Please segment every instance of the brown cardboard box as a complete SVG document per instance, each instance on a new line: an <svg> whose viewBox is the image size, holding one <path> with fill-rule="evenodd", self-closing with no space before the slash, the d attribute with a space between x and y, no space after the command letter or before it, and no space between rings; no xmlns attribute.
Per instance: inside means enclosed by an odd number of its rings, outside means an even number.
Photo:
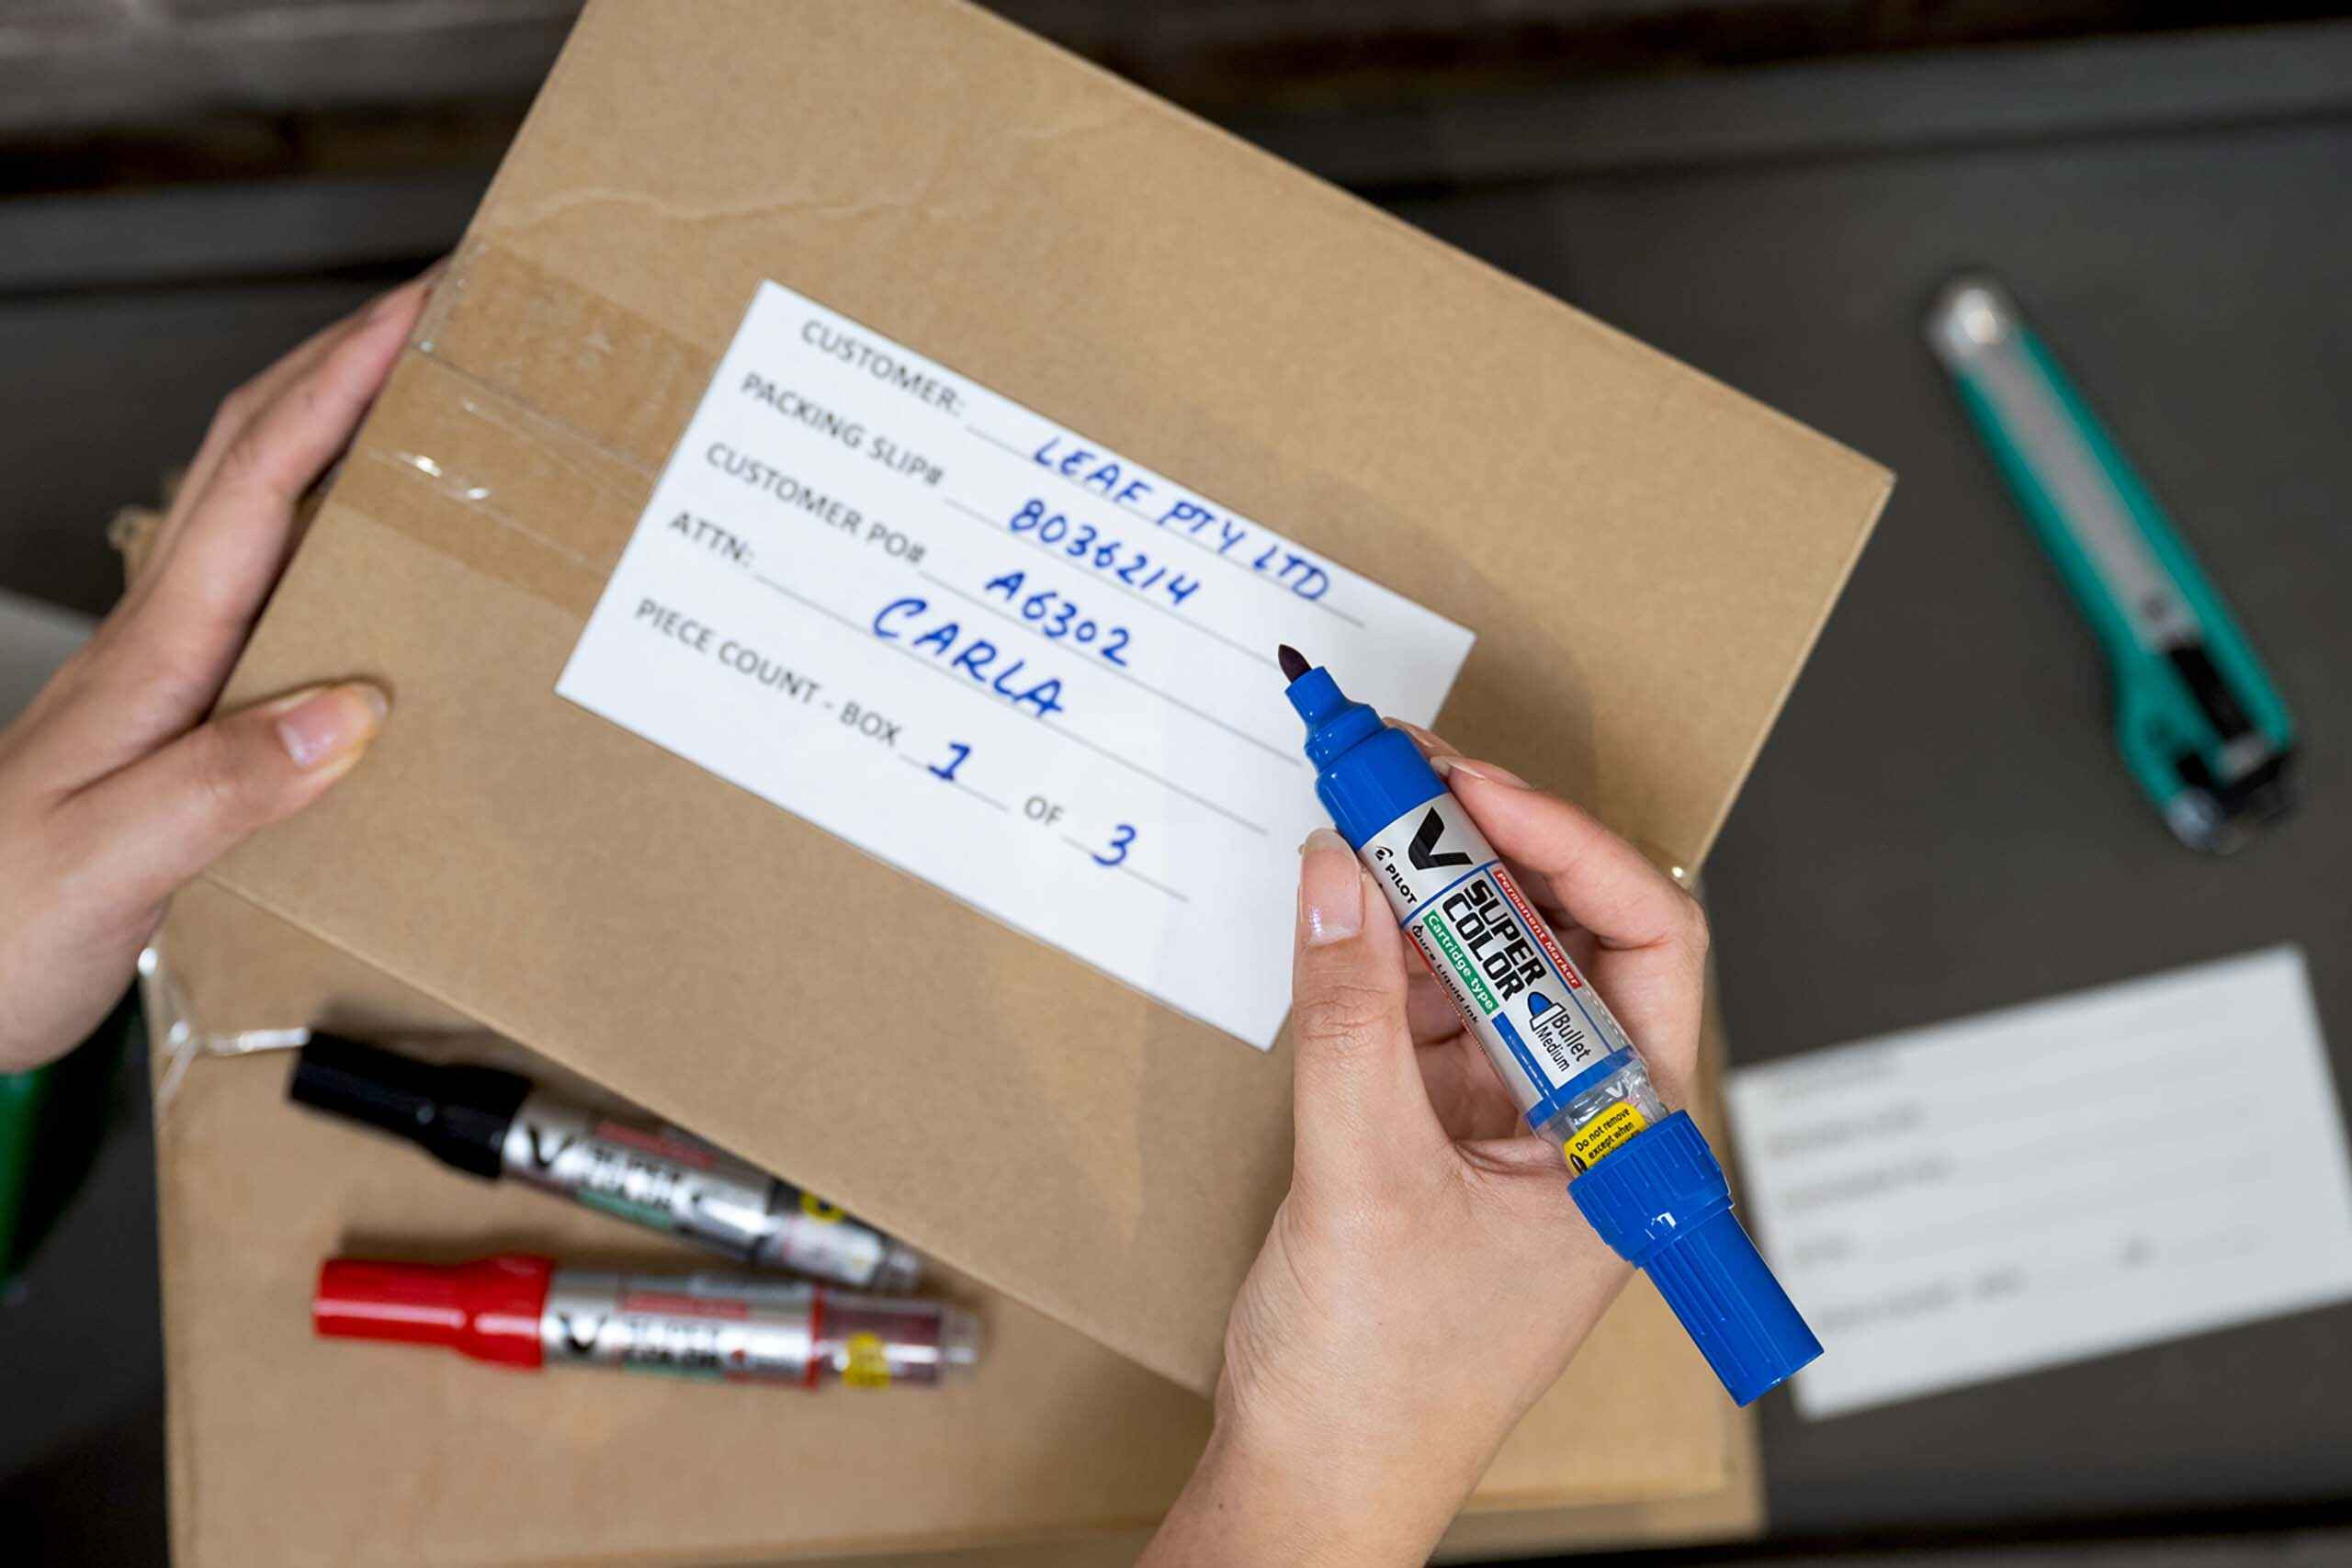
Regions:
<svg viewBox="0 0 2352 1568"><path fill-rule="evenodd" d="M248 899L594 1080L844 1203L989 1284L1197 1391L1214 1381L1226 1308L1287 1179L1291 1065L1193 1022L555 695L553 686L662 468L762 279L776 279L1283 532L1479 634L1442 724L1451 739L1581 798L1668 864L1697 865L1877 514L1890 479L1863 458L973 8L946 3L596 0L588 9L234 676L232 703L326 676L369 674L395 691L396 716L366 764L322 807L231 856L216 874ZM922 957L920 980L849 985L864 940Z"/></svg>
<svg viewBox="0 0 2352 1568"><path fill-rule="evenodd" d="M988 1357L970 1384L944 1393L706 1387L597 1373L525 1375L429 1349L312 1340L304 1308L319 1259L341 1249L447 1258L512 1247L620 1264L708 1266L706 1255L542 1195L458 1176L415 1151L288 1106L284 1055L196 1059L157 1116L173 1539L181 1568L272 1568L293 1563L684 1562L847 1552L926 1553L968 1543L1071 1537L1061 1546L976 1553L971 1568L1071 1568L1128 1561L1187 1474L1208 1428L1205 1403L1079 1334L963 1279L944 1287L978 1307L989 1331ZM1573 1368L1508 1445L1448 1543L1455 1555L1745 1534L1760 1522L1751 1419L1678 1386L1694 1360L1653 1301L1628 1292ZM204 1029L225 1031L315 1021L435 1053L504 1062L593 1099L596 1092L441 1006L219 889L200 883L175 901L161 946ZM1578 1412L1609 1400L1612 1440L1596 1447Z"/></svg>

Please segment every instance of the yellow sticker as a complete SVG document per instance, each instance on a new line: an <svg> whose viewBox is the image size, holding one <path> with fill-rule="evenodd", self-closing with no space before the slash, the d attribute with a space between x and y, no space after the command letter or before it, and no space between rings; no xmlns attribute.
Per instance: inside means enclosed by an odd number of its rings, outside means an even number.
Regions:
<svg viewBox="0 0 2352 1568"><path fill-rule="evenodd" d="M878 1336L870 1332L852 1334L845 1344L846 1356L842 1381L848 1386L861 1388L887 1388L891 1382L891 1370L885 1344Z"/></svg>
<svg viewBox="0 0 2352 1568"><path fill-rule="evenodd" d="M1609 1107L1572 1135L1562 1145L1573 1171L1580 1173L1645 1129L1648 1122L1631 1102L1618 1101Z"/></svg>
<svg viewBox="0 0 2352 1568"><path fill-rule="evenodd" d="M799 1205L804 1214L815 1220L829 1224L838 1223L845 1217L844 1211L809 1192L804 1191L800 1195Z"/></svg>

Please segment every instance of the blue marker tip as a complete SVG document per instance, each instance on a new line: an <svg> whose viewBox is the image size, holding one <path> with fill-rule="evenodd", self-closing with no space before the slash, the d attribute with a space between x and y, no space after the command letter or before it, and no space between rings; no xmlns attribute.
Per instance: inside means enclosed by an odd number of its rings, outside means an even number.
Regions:
<svg viewBox="0 0 2352 1568"><path fill-rule="evenodd" d="M1405 809L1445 794L1445 785L1408 735L1385 726L1373 707L1349 698L1325 668L1308 665L1303 655L1284 645L1277 657L1289 681L1285 695L1306 727L1306 754L1317 769L1317 792L1351 847L1361 850L1372 834Z"/></svg>

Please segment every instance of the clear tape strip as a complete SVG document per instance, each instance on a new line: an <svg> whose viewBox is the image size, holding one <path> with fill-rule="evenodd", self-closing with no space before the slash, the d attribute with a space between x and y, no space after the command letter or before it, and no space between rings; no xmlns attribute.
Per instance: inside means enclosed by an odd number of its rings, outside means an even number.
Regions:
<svg viewBox="0 0 2352 1568"><path fill-rule="evenodd" d="M312 1032L306 1025L209 1033L202 1029L191 999L166 962L159 942L143 948L137 967L158 1019L151 1020L151 1035L166 1055L165 1068L155 1090L156 1117L166 1115L192 1062L200 1056L239 1056L277 1050L298 1049L310 1042Z"/></svg>

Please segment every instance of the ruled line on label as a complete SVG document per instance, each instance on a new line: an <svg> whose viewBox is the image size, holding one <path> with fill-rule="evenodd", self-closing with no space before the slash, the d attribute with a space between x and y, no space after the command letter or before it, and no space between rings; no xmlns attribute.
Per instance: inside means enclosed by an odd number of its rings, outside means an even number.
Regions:
<svg viewBox="0 0 2352 1568"><path fill-rule="evenodd" d="M944 777L930 765L911 755L898 753L901 761L923 772L931 777L993 807L1001 812L1010 813L1012 808L1005 803L995 798L959 779Z"/></svg>
<svg viewBox="0 0 2352 1568"><path fill-rule="evenodd" d="M1194 632L1206 636L1268 667L1278 667L1275 659L1261 649L1255 649L1187 616L1172 606L1162 604L1125 583L1106 578L1093 579ZM1056 547L1012 531L1008 525L954 497L942 497L945 505L993 532L1014 539L1068 565L1074 565L1066 553Z"/></svg>
<svg viewBox="0 0 2352 1568"><path fill-rule="evenodd" d="M1105 868L1120 872L1179 902L1189 904L1192 899L1183 892L1159 881L1125 863L1115 863ZM1061 840L1100 866L1104 863L1094 848L1071 836L1063 835Z"/></svg>
<svg viewBox="0 0 2352 1568"><path fill-rule="evenodd" d="M1121 766L1185 799L1261 838L1268 836L1265 827L1216 800L1179 784L1122 754L1066 728L1048 723L1035 715L1021 714L1046 731ZM976 684L956 679L952 673L909 649L873 637L870 630L837 611L761 573L753 572L752 577L763 586L817 613L858 636L862 641L895 653L983 701L1019 714L1017 705Z"/></svg>
<svg viewBox="0 0 2352 1568"><path fill-rule="evenodd" d="M1102 671L1268 753L1285 765L1305 767L1304 759L1295 749L1276 746L1186 702L1105 660L1086 660L1081 667ZM1001 606L996 605L924 569L917 568L915 572L924 580L993 615L1021 628L1051 646L1066 646L1064 640L1048 637L1039 626Z"/></svg>

